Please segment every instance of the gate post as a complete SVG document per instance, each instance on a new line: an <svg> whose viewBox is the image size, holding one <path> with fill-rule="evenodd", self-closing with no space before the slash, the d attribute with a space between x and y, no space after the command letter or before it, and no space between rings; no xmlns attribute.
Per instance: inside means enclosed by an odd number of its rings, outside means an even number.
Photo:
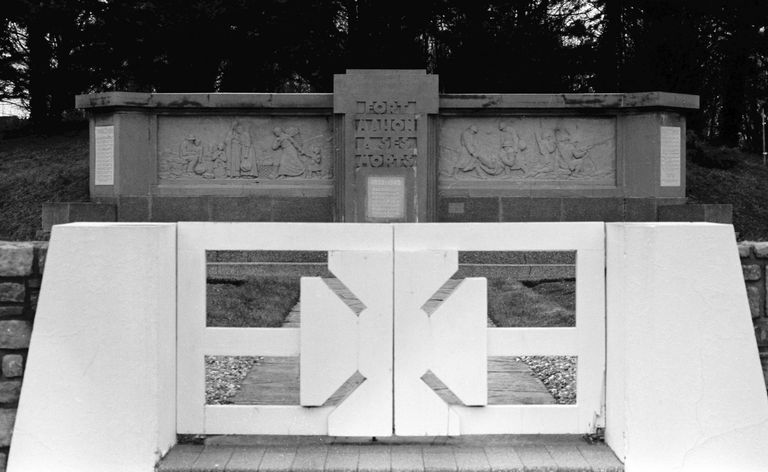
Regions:
<svg viewBox="0 0 768 472"><path fill-rule="evenodd" d="M607 224L607 356L606 441L629 470L768 470L768 455L764 452L768 433L768 405L733 228L729 225L674 223L662 224Z"/></svg>
<svg viewBox="0 0 768 472"><path fill-rule="evenodd" d="M10 472L44 470L71 471L151 471L159 459L176 442L175 413L176 224L78 223L53 227L8 465Z"/></svg>

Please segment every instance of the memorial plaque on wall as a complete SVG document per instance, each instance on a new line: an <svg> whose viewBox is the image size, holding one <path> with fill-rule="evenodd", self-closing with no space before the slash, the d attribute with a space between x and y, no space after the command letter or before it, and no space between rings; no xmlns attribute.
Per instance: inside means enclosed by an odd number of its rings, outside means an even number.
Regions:
<svg viewBox="0 0 768 472"><path fill-rule="evenodd" d="M353 70L334 78L334 113L343 116L344 144L339 166L343 178L336 181L339 188L337 195L339 211L345 221L355 222L370 221L429 221L431 212L430 205L434 200L436 189L433 169L436 165L434 152L429 143L431 121L438 112L438 85L436 76L428 75L423 71Z"/></svg>
<svg viewBox="0 0 768 472"><path fill-rule="evenodd" d="M94 185L114 185L114 126L110 125L108 126L94 126L94 133L95 159L94 168Z"/></svg>
<svg viewBox="0 0 768 472"><path fill-rule="evenodd" d="M681 185L681 127L662 126L660 129L660 185L663 187L677 187Z"/></svg>

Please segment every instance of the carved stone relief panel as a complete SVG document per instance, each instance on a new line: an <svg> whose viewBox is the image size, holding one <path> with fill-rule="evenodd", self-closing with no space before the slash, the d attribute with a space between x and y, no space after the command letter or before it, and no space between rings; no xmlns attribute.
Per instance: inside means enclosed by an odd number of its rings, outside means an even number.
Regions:
<svg viewBox="0 0 768 472"><path fill-rule="evenodd" d="M484 118L453 117L441 119L439 157L440 181L446 184L459 181L501 181L548 182L581 181L592 184L616 184L616 139L615 118L551 117L490 117Z"/></svg>
<svg viewBox="0 0 768 472"><path fill-rule="evenodd" d="M291 180L297 181L332 180L332 130L330 117L293 117L213 116L159 116L158 121L158 173L160 181L198 182L213 181L231 181L240 183Z"/></svg>

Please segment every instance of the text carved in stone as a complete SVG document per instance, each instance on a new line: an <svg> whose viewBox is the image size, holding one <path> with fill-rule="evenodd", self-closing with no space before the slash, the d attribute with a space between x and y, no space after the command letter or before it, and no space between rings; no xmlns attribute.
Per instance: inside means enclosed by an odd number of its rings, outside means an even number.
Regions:
<svg viewBox="0 0 768 472"><path fill-rule="evenodd" d="M414 112L415 102L410 101L384 100L374 101L357 101L357 112L354 116L354 150L356 167L411 167L416 163L417 149L417 120Z"/></svg>

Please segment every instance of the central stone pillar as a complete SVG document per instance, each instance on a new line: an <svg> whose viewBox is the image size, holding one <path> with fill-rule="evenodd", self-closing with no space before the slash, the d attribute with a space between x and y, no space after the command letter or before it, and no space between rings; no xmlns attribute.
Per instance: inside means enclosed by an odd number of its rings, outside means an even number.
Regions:
<svg viewBox="0 0 768 472"><path fill-rule="evenodd" d="M348 70L347 74L334 75L334 112L342 132L336 131L337 147L343 146L337 154L337 189L336 194L338 219L347 222L402 222L435 221L435 213L437 165L435 157L436 143L436 119L439 108L438 77L421 70Z"/></svg>

